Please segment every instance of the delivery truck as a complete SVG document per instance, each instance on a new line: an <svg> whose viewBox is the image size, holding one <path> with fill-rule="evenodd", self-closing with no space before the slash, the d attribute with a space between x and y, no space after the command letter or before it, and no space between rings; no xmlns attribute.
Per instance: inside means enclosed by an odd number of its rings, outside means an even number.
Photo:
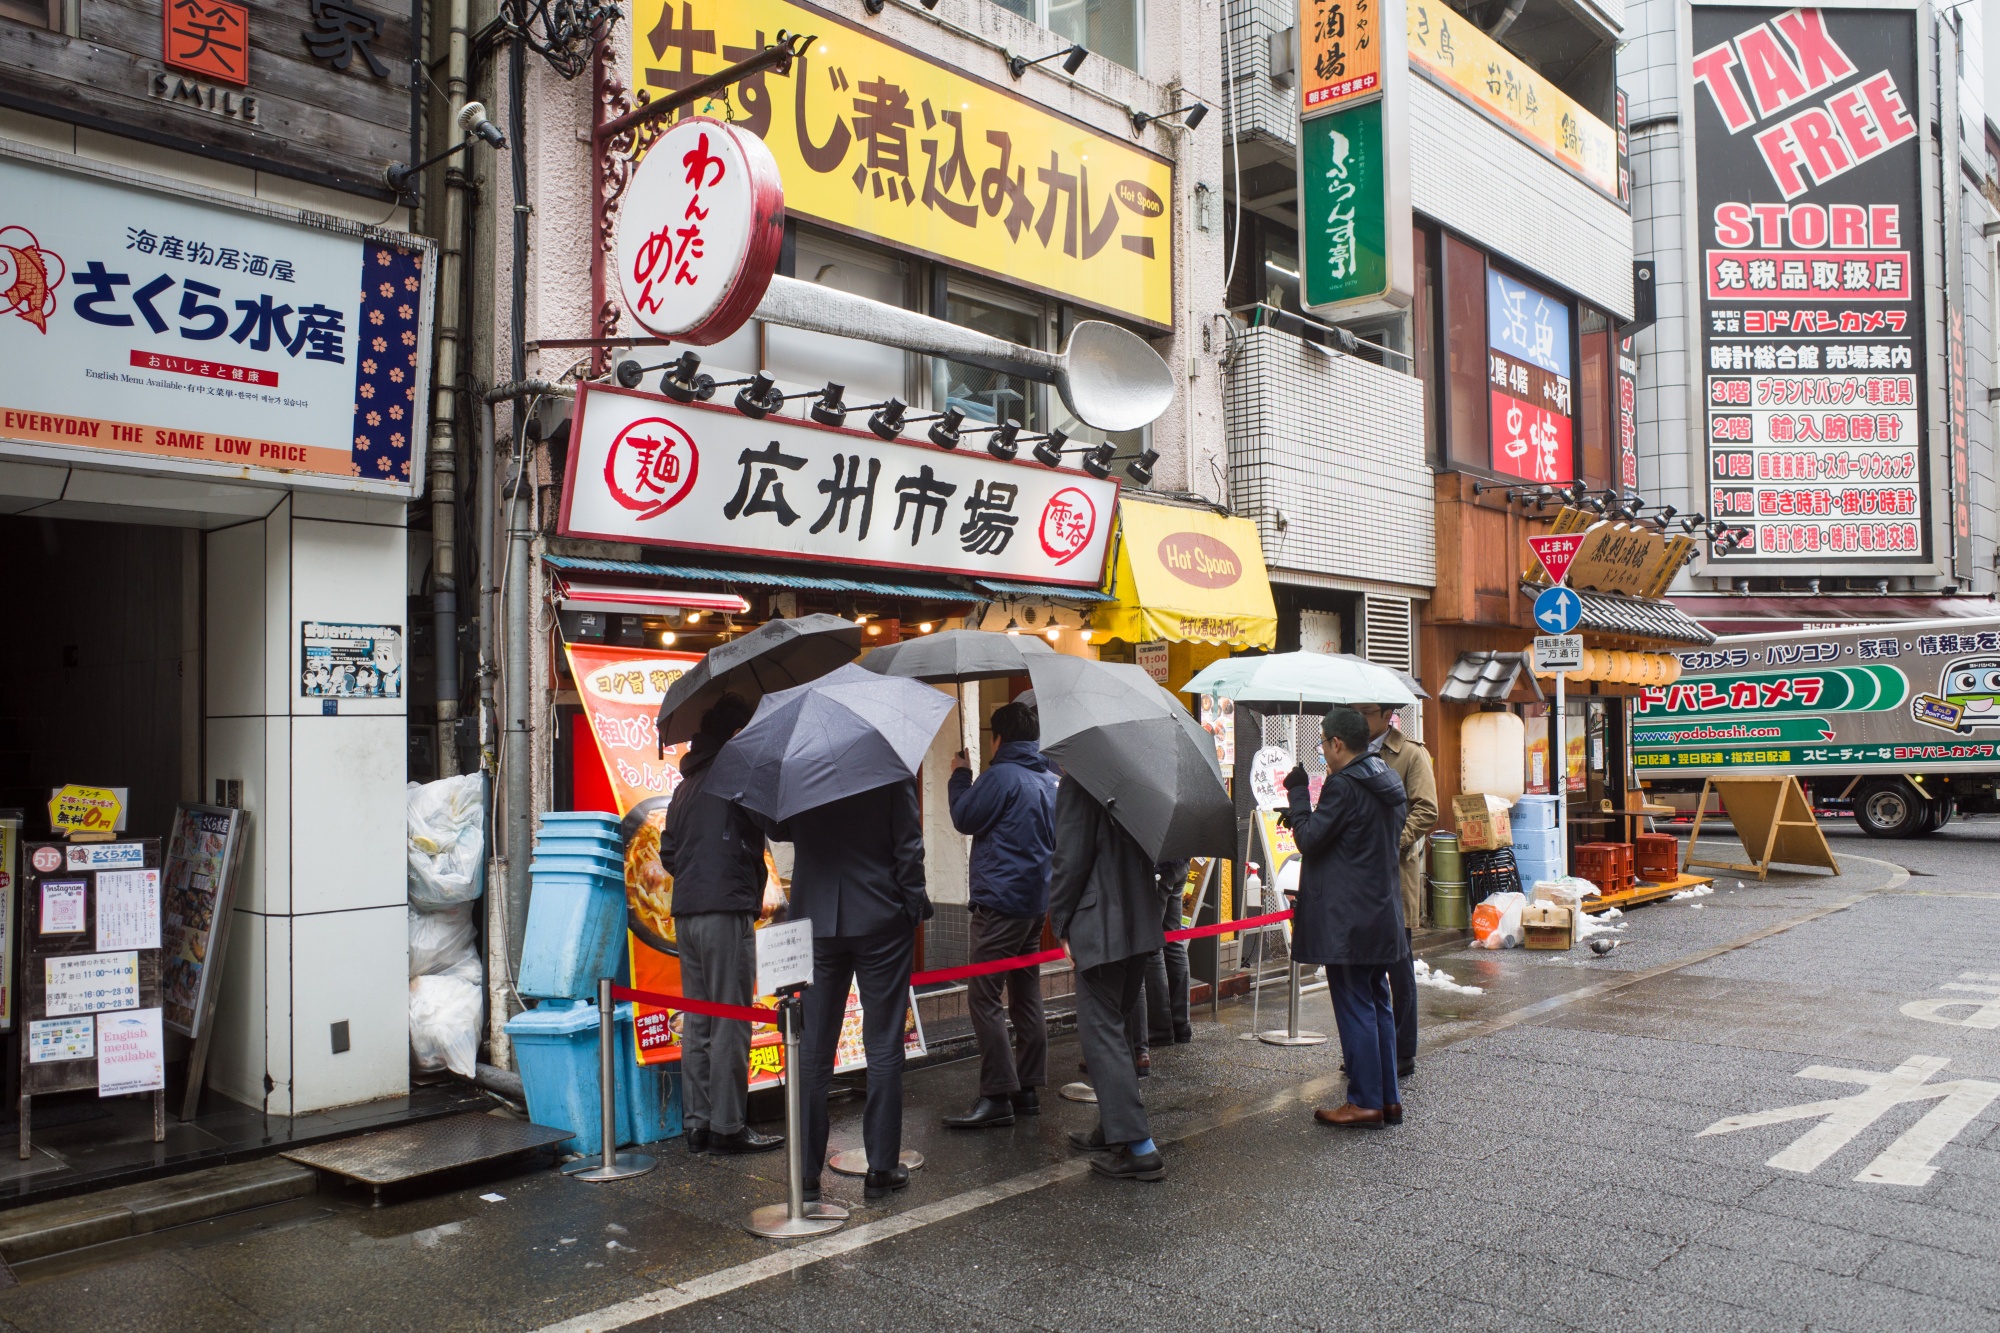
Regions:
<svg viewBox="0 0 2000 1333"><path fill-rule="evenodd" d="M1883 839L1921 836L1942 827L1955 814L2000 812L2000 617L1903 622L1725 637L1702 649L1680 653L1681 675L1670 684L1647 687L1630 716L1634 774L1655 799L1691 809L1706 776L1797 774L1817 809L1851 813L1864 832Z"/></svg>

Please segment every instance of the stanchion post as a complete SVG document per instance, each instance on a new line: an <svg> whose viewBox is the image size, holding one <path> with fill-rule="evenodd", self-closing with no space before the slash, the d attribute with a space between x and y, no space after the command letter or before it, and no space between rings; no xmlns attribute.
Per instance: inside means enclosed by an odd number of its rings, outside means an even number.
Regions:
<svg viewBox="0 0 2000 1333"><path fill-rule="evenodd" d="M1322 1044L1329 1040L1324 1033L1301 1030L1299 1026L1301 998L1301 987L1298 964L1288 953L1287 964L1289 979L1287 1011L1287 1026L1286 1030L1258 1033L1259 1040L1269 1044L1284 1046L1298 1046Z"/></svg>
<svg viewBox="0 0 2000 1333"><path fill-rule="evenodd" d="M657 1164L654 1158L639 1152L617 1152L616 1112L617 1099L615 1039L616 1035L615 1012L611 978L601 978L598 983L601 1153L600 1163L592 1168L579 1162L564 1170L577 1179L594 1183L602 1183L641 1176L653 1170Z"/></svg>
<svg viewBox="0 0 2000 1333"><path fill-rule="evenodd" d="M802 1238L839 1230L850 1214L842 1205L804 1200L803 1082L798 1031L803 1008L798 986L780 997L778 1008L784 1047L786 1128L787 1202L783 1205L768 1205L754 1210L744 1225L752 1234L771 1239Z"/></svg>

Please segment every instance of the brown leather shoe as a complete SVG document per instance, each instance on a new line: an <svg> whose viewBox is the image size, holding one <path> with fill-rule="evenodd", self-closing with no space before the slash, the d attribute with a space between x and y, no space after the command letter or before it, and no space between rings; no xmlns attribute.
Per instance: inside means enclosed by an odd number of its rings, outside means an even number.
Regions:
<svg viewBox="0 0 2000 1333"><path fill-rule="evenodd" d="M1324 1124L1340 1127L1381 1127L1385 1122L1384 1111L1367 1109L1350 1102L1346 1102L1334 1107L1322 1107L1314 1110L1315 1119Z"/></svg>
<svg viewBox="0 0 2000 1333"><path fill-rule="evenodd" d="M1383 1111L1383 1124L1388 1125L1402 1125L1404 1118L1403 1105L1399 1102L1385 1104Z"/></svg>

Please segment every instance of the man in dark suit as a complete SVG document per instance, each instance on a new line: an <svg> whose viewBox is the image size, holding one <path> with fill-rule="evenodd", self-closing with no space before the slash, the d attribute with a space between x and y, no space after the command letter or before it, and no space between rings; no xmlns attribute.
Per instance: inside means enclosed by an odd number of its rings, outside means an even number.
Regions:
<svg viewBox="0 0 2000 1333"><path fill-rule="evenodd" d="M829 1089L850 981L858 985L868 1072L863 1134L869 1168L864 1184L865 1197L876 1198L908 1185L908 1169L899 1163L903 1107L904 1036L916 928L935 912L926 892L920 810L914 777L798 813L775 827L772 837L793 843L794 863L789 916L813 921L815 978L806 993L801 1050L807 1198L819 1198L819 1171L826 1158Z"/></svg>
<svg viewBox="0 0 2000 1333"><path fill-rule="evenodd" d="M1097 1130L1069 1135L1075 1148L1103 1153L1092 1161L1093 1171L1118 1179L1163 1180L1166 1169L1152 1137L1141 1095L1127 1020L1138 1002L1148 955L1162 947L1162 903L1155 862L1076 779L1065 775L1057 792L1055 847L1050 894L1050 923L1056 935L1065 941L1077 973L1077 1028L1097 1097L1100 1119Z"/></svg>

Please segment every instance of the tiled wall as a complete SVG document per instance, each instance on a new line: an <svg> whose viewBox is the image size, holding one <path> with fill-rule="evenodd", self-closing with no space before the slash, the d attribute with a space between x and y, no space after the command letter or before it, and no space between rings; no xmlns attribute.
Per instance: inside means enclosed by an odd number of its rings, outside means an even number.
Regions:
<svg viewBox="0 0 2000 1333"><path fill-rule="evenodd" d="M1422 386L1416 378L1307 344L1290 334L1266 327L1238 334L1225 387L1232 502L1238 512L1256 520L1269 565L1427 590L1435 583L1432 480L1425 449Z"/></svg>

